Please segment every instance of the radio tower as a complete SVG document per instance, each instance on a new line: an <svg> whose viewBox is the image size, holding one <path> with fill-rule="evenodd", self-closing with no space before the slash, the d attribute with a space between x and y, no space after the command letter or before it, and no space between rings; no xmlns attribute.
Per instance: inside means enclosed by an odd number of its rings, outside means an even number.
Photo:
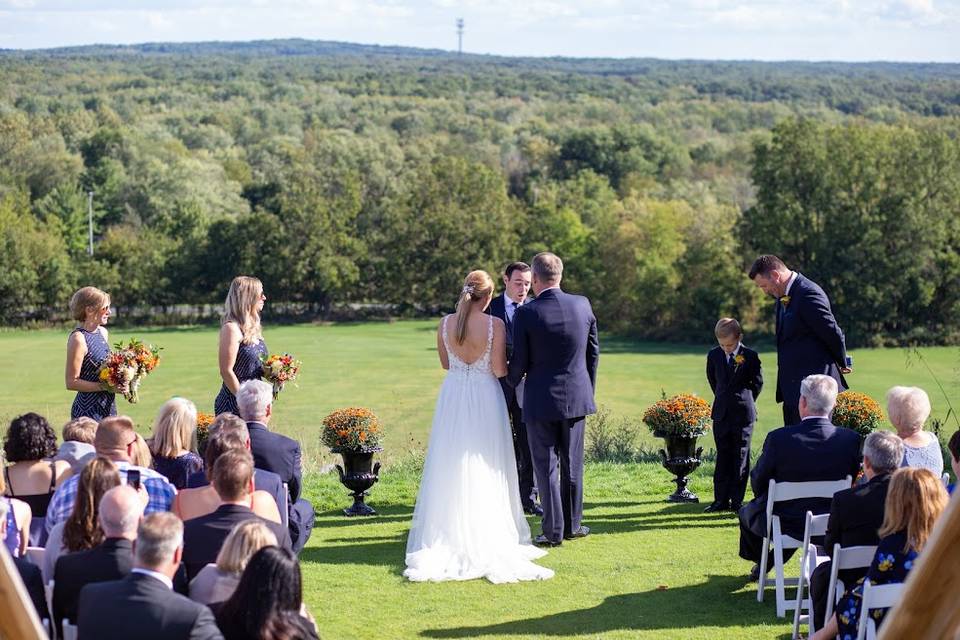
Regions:
<svg viewBox="0 0 960 640"><path fill-rule="evenodd" d="M462 47L464 27L464 18L457 18L456 23L458 38L458 54L462 56Z"/></svg>

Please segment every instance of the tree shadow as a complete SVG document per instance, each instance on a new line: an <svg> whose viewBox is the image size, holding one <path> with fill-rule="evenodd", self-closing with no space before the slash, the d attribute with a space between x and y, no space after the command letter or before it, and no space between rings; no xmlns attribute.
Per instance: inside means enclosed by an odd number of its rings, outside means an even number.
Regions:
<svg viewBox="0 0 960 640"><path fill-rule="evenodd" d="M678 588L658 588L643 592L608 597L600 604L592 607L537 617L489 625L466 626L443 629L431 629L421 632L421 636L435 638L462 638L492 635L501 636L519 635L536 637L567 636L599 636L607 632L728 626L745 627L771 624L770 607L757 603L751 591L739 592L746 583L746 577L709 576L706 582Z"/></svg>
<svg viewBox="0 0 960 640"><path fill-rule="evenodd" d="M300 557L301 562L314 562L322 564L358 564L391 567L395 573L398 567L401 574L404 567L405 555L405 535L403 539L389 539L379 542L343 545L326 545L318 547L307 547L301 552Z"/></svg>

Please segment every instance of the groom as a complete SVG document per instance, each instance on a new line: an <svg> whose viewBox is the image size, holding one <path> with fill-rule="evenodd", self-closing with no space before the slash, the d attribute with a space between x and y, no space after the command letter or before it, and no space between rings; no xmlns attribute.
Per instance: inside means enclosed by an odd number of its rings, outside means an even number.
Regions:
<svg viewBox="0 0 960 640"><path fill-rule="evenodd" d="M532 265L532 287L537 299L518 308L513 319L513 353L509 364L507 382L515 388L526 375L522 407L543 512L542 533L533 540L539 546L559 546L563 540L583 537L589 534L589 527L582 525L583 455L585 416L595 412L594 394L599 353L599 345L596 321L589 301L586 297L567 294L560 289L563 265L559 257L546 251L535 256Z"/></svg>

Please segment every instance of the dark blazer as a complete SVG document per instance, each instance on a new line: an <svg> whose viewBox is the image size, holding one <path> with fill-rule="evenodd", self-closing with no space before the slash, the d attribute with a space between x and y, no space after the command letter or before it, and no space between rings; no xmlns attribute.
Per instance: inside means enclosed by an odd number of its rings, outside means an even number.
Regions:
<svg viewBox="0 0 960 640"><path fill-rule="evenodd" d="M796 407L799 400L800 384L804 377L813 374L824 374L836 379L841 392L848 388L840 369L846 364L845 338L833 315L829 299L820 286L798 273L789 293L789 303L785 306L778 300L776 304L776 327L778 370L776 401L785 401Z"/></svg>
<svg viewBox="0 0 960 640"><path fill-rule="evenodd" d="M255 467L276 473L282 481L287 483L290 497L290 505L296 502L300 496L302 484L301 449L297 441L285 436L269 431L265 425L257 422L247 422L250 439L251 451L254 458Z"/></svg>
<svg viewBox="0 0 960 640"><path fill-rule="evenodd" d="M274 498L279 508L283 503L282 501L284 490L282 481L279 475L270 471L254 468L254 481L255 489L265 491L271 494ZM196 488L208 486L209 482L204 472L200 471L190 475L187 482L187 488Z"/></svg>
<svg viewBox="0 0 960 640"><path fill-rule="evenodd" d="M80 640L223 640L210 609L174 592L154 577L138 573L131 573L121 580L86 585L80 592L78 630Z"/></svg>
<svg viewBox="0 0 960 640"><path fill-rule="evenodd" d="M762 389L763 384L761 362L756 351L742 345L738 354L744 356L744 363L734 368L729 367L727 356L718 345L707 354L706 374L714 396L711 418L718 424L729 424L741 427L756 421L756 412L755 401Z"/></svg>
<svg viewBox="0 0 960 640"><path fill-rule="evenodd" d="M40 568L24 558L18 557L11 557L25 587L39 618L42 620L49 617L42 574Z"/></svg>
<svg viewBox="0 0 960 640"><path fill-rule="evenodd" d="M64 618L76 624L79 593L86 584L118 580L129 574L133 566L132 541L122 538L108 538L92 549L62 555L57 560L54 572L54 589L53 598L54 618L58 625Z"/></svg>
<svg viewBox="0 0 960 640"><path fill-rule="evenodd" d="M188 580L192 580L207 564L214 562L227 536L236 524L251 519L260 520L274 533L280 546L288 549L292 547L288 530L277 523L264 519L257 515L248 507L230 504L223 504L215 511L209 514L188 520L184 522L184 548L182 562L186 567Z"/></svg>
<svg viewBox="0 0 960 640"><path fill-rule="evenodd" d="M885 503L891 474L875 475L869 482L835 494L831 504L827 530L823 544L828 554L832 554L834 545L838 543L843 547L878 544L879 540L878 531L883 522L885 511Z"/></svg>
<svg viewBox="0 0 960 640"><path fill-rule="evenodd" d="M504 322L505 328L506 357L508 364L512 357L513 345L513 322L508 320L505 307L506 303L504 295L497 295L484 312L498 318ZM516 397L516 391L514 387L508 384L506 378L501 378L500 381L508 408L512 405Z"/></svg>
<svg viewBox="0 0 960 640"><path fill-rule="evenodd" d="M599 356L599 344L596 320L589 301L586 297L568 294L556 287L541 292L535 300L518 308L513 321L513 353L509 364L508 383L515 388L526 373L523 403L523 417L525 422L562 420L583 417L595 412L594 394Z"/></svg>
<svg viewBox="0 0 960 640"><path fill-rule="evenodd" d="M765 509L769 479L773 479L779 482L796 482L830 480L839 480L848 475L856 477L861 460L859 435L852 430L834 426L825 418L809 418L796 425L778 428L768 433L762 451L751 474L751 484L755 497L750 506L762 513ZM780 516L782 531L795 538L802 538L806 510L819 514L829 513L831 498L810 498L776 503L774 513ZM756 534L760 527L751 527Z"/></svg>

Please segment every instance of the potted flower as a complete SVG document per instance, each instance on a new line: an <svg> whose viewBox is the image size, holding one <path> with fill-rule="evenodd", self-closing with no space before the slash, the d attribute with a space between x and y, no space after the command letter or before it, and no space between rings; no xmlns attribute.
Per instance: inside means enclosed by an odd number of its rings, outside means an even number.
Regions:
<svg viewBox="0 0 960 640"><path fill-rule="evenodd" d="M354 504L343 511L347 516L366 515L375 515L377 511L363 502L368 489L377 482L380 466L379 462L373 463L373 454L381 450L382 425L376 415L368 409L352 407L337 410L324 418L321 442L330 448L331 452L342 454L343 466L337 465L341 483L353 492Z"/></svg>
<svg viewBox="0 0 960 640"><path fill-rule="evenodd" d="M832 420L833 424L856 431L863 439L879 427L883 419L883 413L879 404L872 398L864 393L853 391L844 391L837 396L836 404L832 414Z"/></svg>
<svg viewBox="0 0 960 640"><path fill-rule="evenodd" d="M644 414L643 421L651 430L654 436L665 438L666 450L659 450L663 466L674 475L677 489L667 500L673 502L698 502L699 498L687 489L688 480L687 476L699 466L702 447L696 447L697 438L709 431L711 423L711 406L703 399L690 394L681 394L668 398L664 392L662 399L647 409Z"/></svg>
<svg viewBox="0 0 960 640"><path fill-rule="evenodd" d="M197 412L196 439L197 450L202 458L209 436L209 429L216 417L212 414Z"/></svg>

